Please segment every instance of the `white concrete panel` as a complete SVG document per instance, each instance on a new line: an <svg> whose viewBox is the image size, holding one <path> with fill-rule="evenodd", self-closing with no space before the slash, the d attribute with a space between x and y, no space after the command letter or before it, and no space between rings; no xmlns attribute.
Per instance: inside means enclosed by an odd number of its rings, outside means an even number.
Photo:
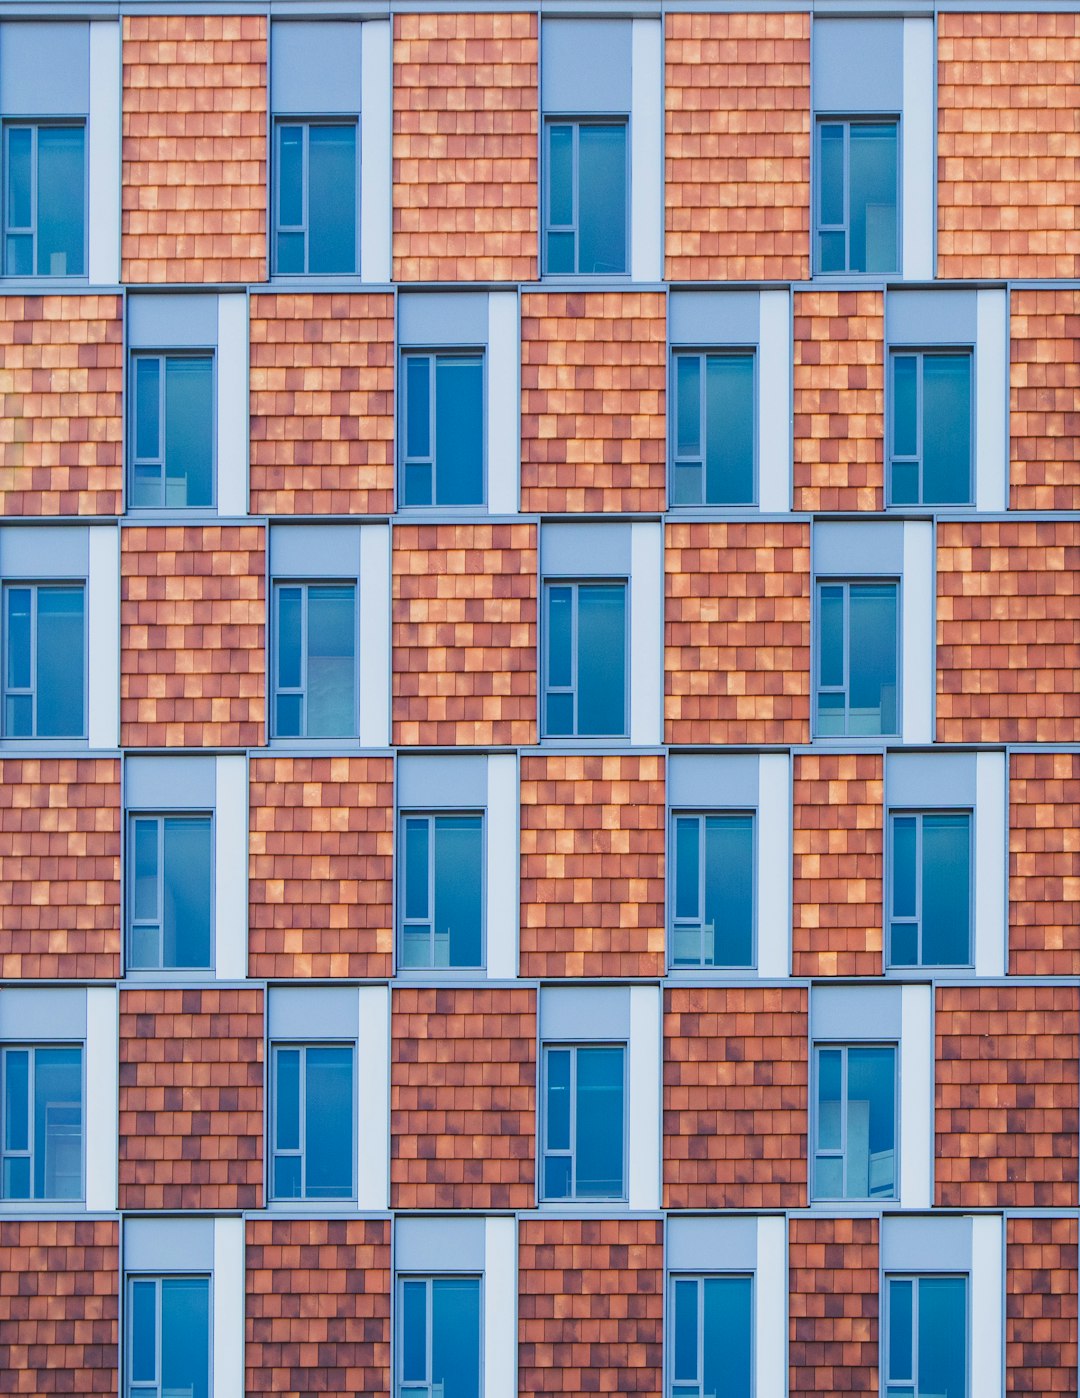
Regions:
<svg viewBox="0 0 1080 1398"><path fill-rule="evenodd" d="M88 626L88 739L90 748L116 748L119 736L120 654L120 615L119 530L111 526L96 526L88 529L89 557L87 600Z"/></svg>
<svg viewBox="0 0 1080 1398"><path fill-rule="evenodd" d="M661 1110L661 990L654 986L632 986L630 990L629 1098L628 1198L631 1209L651 1210L660 1208Z"/></svg>
<svg viewBox="0 0 1080 1398"><path fill-rule="evenodd" d="M112 987L93 987L86 991L86 1055L85 1070L86 1092L85 1127L86 1206L88 1211L114 1211L117 1207L118 1188L117 1161L118 1119L118 1017L117 990Z"/></svg>
<svg viewBox="0 0 1080 1398"><path fill-rule="evenodd" d="M754 1352L755 1392L761 1395L784 1395L787 1391L788 1286L786 1216L761 1216L757 1223L757 1254Z"/></svg>
<svg viewBox="0 0 1080 1398"><path fill-rule="evenodd" d="M384 1210L389 1207L389 1033L390 987L379 985L359 987L359 1016L358 1061L360 1065L357 1120L358 1206L359 1210Z"/></svg>
<svg viewBox="0 0 1080 1398"><path fill-rule="evenodd" d="M971 1218L971 1370L970 1393L981 1398L1001 1398L1003 1391L1004 1354L1003 1343L1004 1279L1003 1218L999 1215L976 1215Z"/></svg>
<svg viewBox="0 0 1080 1398"><path fill-rule="evenodd" d="M247 762L243 755L218 756L215 765L215 974L221 980L242 980L248 975L248 828L249 816Z"/></svg>
<svg viewBox="0 0 1080 1398"><path fill-rule="evenodd" d="M212 1390L215 1395L238 1395L243 1393L245 1381L244 1358L245 1258L244 1221L240 1216L214 1219L214 1270L212 1286L213 1321L212 1326L213 1368Z"/></svg>
<svg viewBox="0 0 1080 1398"><path fill-rule="evenodd" d="M934 22L932 18L908 18L903 21L903 108L901 132L902 186L902 273L906 280L930 280L934 275L934 201L936 170L934 155L934 111L931 96L935 90L935 51Z"/></svg>
<svg viewBox="0 0 1080 1398"><path fill-rule="evenodd" d="M634 19L632 27L632 106L630 126L631 148L630 198L631 204L630 237L631 276L635 282L656 282L663 278L663 236L664 207L662 134L664 129L662 37L661 21L657 19Z"/></svg>
<svg viewBox="0 0 1080 1398"><path fill-rule="evenodd" d="M392 122L392 84L391 29L390 20L373 20L364 22L362 32L361 192L360 241L360 269L363 282L385 284L391 279L392 163L391 150Z"/></svg>
<svg viewBox="0 0 1080 1398"><path fill-rule="evenodd" d="M655 745L663 742L663 617L663 536L661 523L634 523L631 527L630 639L630 742L639 745Z"/></svg>
<svg viewBox="0 0 1080 1398"><path fill-rule="evenodd" d="M520 495L520 339L518 298L516 292L491 292L488 297L487 430L488 434L487 485L488 510L494 514L512 514L518 512Z"/></svg>
<svg viewBox="0 0 1080 1398"><path fill-rule="evenodd" d="M788 977L791 968L792 870L791 835L791 773L789 756L785 753L766 753L759 757L758 835L756 884L757 906L757 961L759 976L772 978Z"/></svg>
<svg viewBox="0 0 1080 1398"><path fill-rule="evenodd" d="M517 1398L517 1322L516 1305L518 1288L516 1235L517 1223L515 1217L488 1217L485 1222L484 1257L484 1303L483 1348L484 1392L487 1398Z"/></svg>
<svg viewBox="0 0 1080 1398"><path fill-rule="evenodd" d="M759 296L758 430L759 506L763 512L786 512L791 508L793 435L791 385L792 377L792 340L790 295L787 289L762 291Z"/></svg>
<svg viewBox="0 0 1080 1398"><path fill-rule="evenodd" d="M901 996L900 1094L900 1124L899 1133L900 1155L899 1192L901 1207L926 1210L932 1206L931 1179L931 1164L933 1152L933 1077L932 988L928 985L904 985Z"/></svg>
<svg viewBox="0 0 1080 1398"><path fill-rule="evenodd" d="M217 498L219 514L229 518L248 514L249 420L249 345L247 297L242 292L218 296L217 426Z"/></svg>
<svg viewBox="0 0 1080 1398"><path fill-rule="evenodd" d="M977 291L977 339L975 359L975 413L976 507L981 510L998 511L1009 508L1008 479L1008 448L1009 356L1007 291L1003 289L985 289Z"/></svg>
<svg viewBox="0 0 1080 1398"><path fill-rule="evenodd" d="M928 522L911 521L903 525L903 579L901 600L902 634L901 688L902 692L902 735L904 743L929 743L933 741L933 703L935 691L935 581L933 569L933 525Z"/></svg>
<svg viewBox="0 0 1080 1398"><path fill-rule="evenodd" d="M94 20L89 25L90 53L90 103L87 140L89 205L88 210L88 271L90 285L108 285L118 283L120 275L121 168L121 48L120 23L116 20Z"/></svg>
<svg viewBox="0 0 1080 1398"><path fill-rule="evenodd" d="M487 905L486 909L487 973L491 978L508 979L516 977L518 969L519 893L518 881L519 859L519 796L517 758L512 754L492 754L487 757Z"/></svg>
<svg viewBox="0 0 1080 1398"><path fill-rule="evenodd" d="M390 697L391 675L390 623L391 613L390 530L386 524L360 526L360 558L359 595L360 617L359 644L359 740L362 746L375 747L388 746L390 739Z"/></svg>
<svg viewBox="0 0 1080 1398"><path fill-rule="evenodd" d="M1008 866L1007 837L1007 785L1006 754L1002 752L979 752L976 758L976 808L974 818L974 895L975 967L977 975L1000 977L1007 973L1007 888Z"/></svg>

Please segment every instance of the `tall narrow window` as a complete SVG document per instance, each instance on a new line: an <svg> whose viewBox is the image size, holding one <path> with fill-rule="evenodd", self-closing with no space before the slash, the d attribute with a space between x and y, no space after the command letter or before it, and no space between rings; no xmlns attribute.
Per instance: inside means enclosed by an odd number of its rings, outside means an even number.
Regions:
<svg viewBox="0 0 1080 1398"><path fill-rule="evenodd" d="M197 1276L137 1277L128 1280L127 1367L126 1398L210 1398L210 1278Z"/></svg>
<svg viewBox="0 0 1080 1398"><path fill-rule="evenodd" d="M752 1359L753 1345L752 1280L751 1276L674 1276L671 1281L671 1314L668 1398L746 1398L752 1398Z"/></svg>
<svg viewBox="0 0 1080 1398"><path fill-rule="evenodd" d="M676 814L673 819L675 868L672 943L672 965L750 967L754 956L753 935L754 825L753 814Z"/></svg>
<svg viewBox="0 0 1080 1398"><path fill-rule="evenodd" d="M358 191L357 130L356 123L281 122L277 125L276 274L281 275L303 274L322 275L354 274L357 270Z"/></svg>
<svg viewBox="0 0 1080 1398"><path fill-rule="evenodd" d="M898 812L891 815L889 961L893 967L930 966L966 966L971 964L971 817L969 812Z"/></svg>
<svg viewBox="0 0 1080 1398"><path fill-rule="evenodd" d="M274 733L276 737L354 737L357 732L357 629L356 588L354 583L279 583L275 588L275 627L276 653L274 711Z"/></svg>
<svg viewBox="0 0 1080 1398"><path fill-rule="evenodd" d="M887 735L899 733L898 674L898 584L891 582L831 582L818 584L818 659L816 733L818 737Z"/></svg>
<svg viewBox="0 0 1080 1398"><path fill-rule="evenodd" d="M968 504L972 498L971 353L924 353L904 352L891 355L891 438L889 502L894 505Z"/></svg>
<svg viewBox="0 0 1080 1398"><path fill-rule="evenodd" d="M399 1278L397 1398L481 1398L481 1278L465 1276L409 1277Z"/></svg>
<svg viewBox="0 0 1080 1398"><path fill-rule="evenodd" d="M479 814L458 815L444 814L433 815L411 814L402 817L404 864L402 881L401 964L403 968L471 968L483 965L483 816Z"/></svg>
<svg viewBox="0 0 1080 1398"><path fill-rule="evenodd" d="M272 1057L273 1087L273 1166L272 1194L275 1199L348 1199L354 1197L354 1052L351 1045L275 1045Z"/></svg>
<svg viewBox="0 0 1080 1398"><path fill-rule="evenodd" d="M50 1047L36 1046L0 1047L0 1198L7 1200L76 1200L83 1197L83 1087L82 1048L74 1046Z"/></svg>
<svg viewBox="0 0 1080 1398"><path fill-rule="evenodd" d="M753 354L678 352L673 359L674 419L671 504L676 505L752 505L755 500L755 379Z"/></svg>
<svg viewBox="0 0 1080 1398"><path fill-rule="evenodd" d="M78 737L85 736L85 585L81 583L8 583L3 586L3 660L4 690L3 736L9 738L45 738Z"/></svg>
<svg viewBox="0 0 1080 1398"><path fill-rule="evenodd" d="M547 1046L544 1051L544 1134L542 1196L546 1199L618 1199L624 1197L625 1101L625 1048L621 1046L587 1046Z"/></svg>
<svg viewBox="0 0 1080 1398"><path fill-rule="evenodd" d="M483 358L481 354L409 353L403 357L404 411L404 451L402 475L402 501L406 507L482 505L484 501L484 459Z"/></svg>
<svg viewBox="0 0 1080 1398"><path fill-rule="evenodd" d="M545 271L547 275L622 275L628 271L627 248L628 205L627 128L626 120L588 121L559 119L546 122L546 190Z"/></svg>
<svg viewBox="0 0 1080 1398"><path fill-rule="evenodd" d="M814 1165L814 1196L816 1200L894 1198L896 1194L896 1047L861 1046L818 1048L816 1052L816 1147Z"/></svg>
<svg viewBox="0 0 1080 1398"><path fill-rule="evenodd" d="M898 125L896 121L827 119L817 122L817 272L884 274L898 272Z"/></svg>
<svg viewBox="0 0 1080 1398"><path fill-rule="evenodd" d="M4 124L4 274L10 277L80 277L85 275L86 191L85 125L9 122Z"/></svg>
<svg viewBox="0 0 1080 1398"><path fill-rule="evenodd" d="M212 964L212 937L214 878L212 819L211 815L133 815L129 825L129 910L128 965L133 969L208 969Z"/></svg>
<svg viewBox="0 0 1080 1398"><path fill-rule="evenodd" d="M968 1347L967 1280L964 1276L887 1276L886 1281L886 1314L883 1368L885 1398L967 1398Z"/></svg>
<svg viewBox="0 0 1080 1398"><path fill-rule="evenodd" d="M627 730L627 682L626 583L621 582L551 583L546 586L546 661L545 736L623 736Z"/></svg>
<svg viewBox="0 0 1080 1398"><path fill-rule="evenodd" d="M133 378L130 489L131 507L182 509L213 505L214 412L213 399L213 360L211 355L138 355L132 359Z"/></svg>

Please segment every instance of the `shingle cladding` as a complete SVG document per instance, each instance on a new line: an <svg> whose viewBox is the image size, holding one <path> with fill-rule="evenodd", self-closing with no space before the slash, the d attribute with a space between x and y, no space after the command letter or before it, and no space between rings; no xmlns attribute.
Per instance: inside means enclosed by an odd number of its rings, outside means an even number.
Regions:
<svg viewBox="0 0 1080 1398"><path fill-rule="evenodd" d="M1078 1221L1075 1217L1009 1217L1006 1222L1006 1273L1005 1277L1006 1337L1006 1392L1044 1396L1077 1393Z"/></svg>
<svg viewBox="0 0 1080 1398"><path fill-rule="evenodd" d="M1080 975L1080 919L1076 916L1080 894L1080 754L1067 752L1013 752L1009 760L1009 971L1019 975Z"/></svg>
<svg viewBox="0 0 1080 1398"><path fill-rule="evenodd" d="M1075 510L1080 508L1080 470L1076 442L1080 429L1080 289L1055 287L1013 288L1010 299L1010 507L1025 510Z"/></svg>
<svg viewBox="0 0 1080 1398"><path fill-rule="evenodd" d="M789 1394L821 1397L843 1393L877 1393L879 1358L879 1249L880 1221L876 1218L800 1218L790 1219L788 1254L789 1280Z"/></svg>

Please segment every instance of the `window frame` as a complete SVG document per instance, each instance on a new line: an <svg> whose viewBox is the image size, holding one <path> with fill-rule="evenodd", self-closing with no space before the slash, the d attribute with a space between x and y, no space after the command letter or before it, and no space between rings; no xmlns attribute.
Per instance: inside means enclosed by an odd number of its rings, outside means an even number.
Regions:
<svg viewBox="0 0 1080 1398"><path fill-rule="evenodd" d="M59 1040L50 1038L30 1040L22 1038L0 1041L0 1209L7 1211L39 1210L43 1204L60 1209L85 1209L87 1186L87 1048L85 1039ZM34 1168L37 1151L35 1137L35 1090L38 1050L74 1049L79 1053L80 1097L80 1173L79 1190L75 1195L68 1197L45 1194L38 1196L33 1193ZM28 1103L27 1135L29 1144L25 1151L8 1148L5 1097L7 1078L7 1057L10 1052L26 1052L29 1056L27 1081ZM29 1159L31 1191L26 1199L6 1195L3 1190L4 1163L12 1158Z"/></svg>
<svg viewBox="0 0 1080 1398"><path fill-rule="evenodd" d="M410 1394L425 1394L427 1398L432 1398L435 1386L432 1381L433 1281L476 1281L478 1288L478 1370L481 1394L484 1390L485 1364L485 1317L486 1301L484 1272L465 1270L459 1272L424 1269L417 1271L396 1271L393 1298L396 1312L393 1329L394 1348L393 1385L394 1398L403 1398ZM403 1376L405 1345L405 1316L404 1291L405 1283L424 1282L426 1291L425 1302L425 1358L426 1382L422 1384L417 1382L406 1383Z"/></svg>
<svg viewBox="0 0 1080 1398"><path fill-rule="evenodd" d="M675 1388L689 1388L691 1381L675 1379L676 1283L695 1282L697 1287L697 1398L704 1398L704 1347L705 1327L704 1304L704 1283L711 1280L746 1280L750 1287L750 1327L748 1335L750 1392L756 1393L757 1278L754 1270L737 1268L730 1270L708 1270L692 1269L668 1271L667 1276L667 1314L665 1354L665 1375L664 1398L677 1398Z"/></svg>
<svg viewBox="0 0 1080 1398"><path fill-rule="evenodd" d="M324 280L358 280L361 270L362 149L361 114L332 114L292 115L275 112L271 114L273 137L270 190L271 200L270 212L272 228L270 255L271 276L273 280L287 281L296 278ZM355 133L355 167L356 189L354 253L354 269L350 272L313 272L309 270L311 221L310 214L310 128L330 126L351 127ZM281 134L283 127L297 126L303 129L302 170L302 187L303 225L282 224L280 219L281 173ZM303 271L284 272L279 269L278 239L281 233L303 234Z"/></svg>
<svg viewBox="0 0 1080 1398"><path fill-rule="evenodd" d="M0 176L2 180L0 191L0 274L5 280L60 284L87 282L89 277L89 252L90 230L89 203L89 124L86 114L69 116L49 115L21 116L0 116ZM32 266L37 268L40 215L38 191L38 159L39 133L42 127L81 129L83 136L83 186L82 190L83 232L82 252L83 270L78 273L65 272L62 276L34 271L28 274L13 273L8 269L7 241L9 236L32 236ZM27 228L9 225L8 169L9 165L9 132L16 128L31 129L31 225Z"/></svg>
<svg viewBox="0 0 1080 1398"><path fill-rule="evenodd" d="M879 1374L881 1395L887 1394L889 1388L899 1386L910 1387L910 1398L920 1398L918 1383L918 1338L919 1292L922 1280L957 1280L963 1282L965 1307L965 1394L971 1394L972 1285L970 1272L951 1270L936 1272L883 1271L881 1275L881 1286L884 1299L881 1332ZM890 1378L892 1316L890 1282L912 1282L912 1331L911 1336L912 1374L910 1379Z"/></svg>
<svg viewBox="0 0 1080 1398"><path fill-rule="evenodd" d="M270 1089L267 1116L268 1145L267 1154L267 1198L270 1203L290 1207L313 1207L332 1210L355 1203L358 1196L358 1054L356 1041L349 1039L303 1039L269 1039ZM351 1056L351 1095L352 1117L350 1132L351 1156L351 1186L349 1195L312 1197L307 1192L307 1139L305 1106L307 1091L307 1051L312 1048L348 1048ZM300 1146L295 1150L279 1150L276 1145L278 1113L278 1055L282 1051L300 1051L299 1090L299 1126ZM300 1158L301 1192L299 1196L280 1196L274 1191L276 1161L279 1156Z"/></svg>
<svg viewBox="0 0 1080 1398"><path fill-rule="evenodd" d="M885 454L886 465L885 500L887 509L901 511L949 510L975 507L976 473L977 461L976 346L962 343L955 345L887 345L888 368L886 390L886 421ZM968 495L964 500L938 504L924 504L924 396L923 391L924 365L926 358L966 356L968 363L969 407ZM897 453L894 449L897 416L895 381L895 362L900 357L914 358L917 363L916 392L916 431L918 450L914 457ZM907 504L893 501L893 462L916 465L919 475L919 501Z"/></svg>
<svg viewBox="0 0 1080 1398"><path fill-rule="evenodd" d="M486 512L488 505L488 432L489 402L487 345L472 347L464 344L460 346L434 346L412 345L400 347L398 355L399 381L397 490L399 510L404 512L433 511L466 514L470 512ZM436 374L433 367L443 359L480 360L481 384L481 500L475 503L441 504L437 498L438 468L435 448L437 412ZM408 377L405 361L416 358L430 359L433 368L429 376L428 396L429 454L426 458L408 456ZM413 464L430 464L432 475L432 503L425 505L407 503L405 496L406 467Z"/></svg>
<svg viewBox="0 0 1080 1398"><path fill-rule="evenodd" d="M629 1159L630 1117L629 1041L606 1039L594 1040L541 1040L539 1065L540 1095L538 1118L540 1133L537 1166L537 1197L539 1203L559 1207L590 1207L629 1202ZM578 1052L583 1049L618 1049L622 1055L622 1127L621 1194L608 1196L578 1195L577 1190L576 1127L578 1112ZM569 1099L569 1148L552 1150L548 1146L549 1115L548 1109L550 1053L567 1051L571 1053ZM544 1186L548 1156L570 1159L570 1192L564 1196L547 1197Z"/></svg>
<svg viewBox="0 0 1080 1398"><path fill-rule="evenodd" d="M162 1283L166 1281L205 1281L207 1285L208 1328L207 1333L207 1393L214 1398L214 1296L213 1273L203 1270L189 1272L126 1272L124 1278L125 1317L124 1322L123 1398L139 1398L140 1394L160 1395L163 1387L161 1361L163 1327L162 1322ZM134 1333L135 1310L132 1290L137 1283L155 1283L155 1360L156 1376L153 1382L136 1382L133 1377Z"/></svg>
<svg viewBox="0 0 1080 1398"><path fill-rule="evenodd" d="M758 936L759 812L753 807L726 806L713 808L691 807L670 807L668 826L669 854L671 874L668 880L668 909L667 932L670 941L667 959L670 975L681 975L719 970L750 974L758 969ZM704 821L711 817L749 818L751 822L751 960L745 965L731 965L718 961L687 964L675 963L674 944L677 923L676 906L678 871L678 843L676 837L676 822L681 819L693 818L699 820L698 837L699 877L698 882L698 909L701 917L696 924L683 919L690 927L696 925L704 936L705 881L706 873L702 847L705 828Z"/></svg>
<svg viewBox="0 0 1080 1398"><path fill-rule="evenodd" d="M89 724L89 580L85 577L56 577L25 579L5 577L0 580L0 739L5 744L46 744L54 746L87 741ZM83 607L83 668L82 683L83 697L81 730L74 734L42 736L37 733L39 696L36 676L38 649L38 596L41 589L50 589L81 588ZM29 589L32 595L30 642L30 664L32 683L29 689L8 686L10 630L8 615L10 589ZM31 699L32 734L16 735L7 732L6 717L8 696L21 696L28 693Z"/></svg>
<svg viewBox="0 0 1080 1398"><path fill-rule="evenodd" d="M879 1206L883 1203L895 1203L900 1200L901 1150L901 1045L897 1040L875 1039L862 1040L839 1040L815 1039L812 1043L811 1112L811 1149L809 1155L810 1199L813 1204ZM891 1051L893 1058L893 1184L890 1194L848 1195L819 1195L816 1190L816 1169L819 1156L841 1160L845 1192L848 1178L848 1115L849 1093L848 1054L851 1049L883 1049ZM820 1053L830 1051L841 1051L841 1146L836 1150L823 1151L820 1145Z"/></svg>
<svg viewBox="0 0 1080 1398"><path fill-rule="evenodd" d="M903 271L903 187L904 177L902 137L903 113L895 110L872 113L813 111L813 183L811 205L812 257L812 277L817 278L863 278L877 280L902 277ZM896 129L896 236L897 266L889 271L853 271L850 267L851 207L850 160L851 126L893 125ZM842 225L824 224L820 218L823 183L823 163L821 147L821 130L824 125L844 126L844 187L843 191L844 221ZM825 272L821 266L820 234L842 232L845 240L845 268Z"/></svg>
<svg viewBox="0 0 1080 1398"><path fill-rule="evenodd" d="M625 574L606 576L541 577L542 615L540 633L541 659L540 736L543 741L551 743L609 743L613 741L630 741L631 712L632 628L631 608L632 578ZM623 609L624 631L624 667L622 691L623 727L622 732L606 734L582 734L578 732L579 690L579 590L583 587L600 587L621 586L624 592ZM571 622L571 682L569 686L553 686L550 682L550 655L551 633L549 602L551 588L568 587L573 591ZM574 732L567 734L553 734L548 731L547 698L551 692L560 694L569 693L573 699Z"/></svg>
<svg viewBox="0 0 1080 1398"><path fill-rule="evenodd" d="M669 511L686 511L717 512L757 510L760 506L760 354L758 345L736 345L700 346L671 344L669 348L668 383L668 485ZM751 359L751 391L752 445L751 449L752 499L728 504L703 500L691 503L676 502L674 498L674 471L678 465L700 463L702 475L702 494L705 494L707 417L706 374L701 372L699 386L699 419L702 449L698 456L680 457L678 453L678 420L679 408L677 360L694 357L704 364L712 357Z"/></svg>
<svg viewBox="0 0 1080 1398"><path fill-rule="evenodd" d="M906 974L922 970L973 970L975 963L975 810L970 807L889 807L887 811L887 871L885 912L886 970ZM923 929L923 817L938 815L965 816L968 822L968 958L966 962L950 963L928 962L922 959ZM916 818L916 914L914 918L901 918L894 914L896 862L894 847L895 819ZM895 921L915 925L919 951L919 959L912 965L895 965L892 959L892 927Z"/></svg>
<svg viewBox="0 0 1080 1398"><path fill-rule="evenodd" d="M127 975L150 976L172 975L185 976L213 975L216 963L217 822L215 809L201 807L177 810L168 810L155 808L125 810L125 845L124 856L125 891L124 968ZM208 966L180 967L159 965L155 967L133 965L132 942L135 930L135 849L134 824L140 820L154 820L158 828L157 851L157 905L162 914L156 921L159 931L159 962L164 958L164 824L166 820L210 820L210 962Z"/></svg>
<svg viewBox="0 0 1080 1398"><path fill-rule="evenodd" d="M876 743L883 738L903 738L903 656L904 646L903 577L892 572L879 576L818 574L814 573L813 624L811 663L812 667L812 740L830 743ZM896 638L896 729L878 733L854 734L847 731L849 724L851 679L850 593L851 586L891 586L895 592ZM822 647L822 588L841 586L844 590L843 647L845 679L842 688L822 685L820 680ZM844 733L822 734L819 730L819 698L821 693L838 693L844 694Z"/></svg>
<svg viewBox="0 0 1080 1398"><path fill-rule="evenodd" d="M542 183L541 196L542 224L540 245L542 278L546 280L575 279L595 279L603 282L630 280L632 263L632 145L631 112L607 113L564 114L544 112L542 116ZM611 126L622 125L625 130L625 183L626 195L624 215L626 266L621 272L600 273L580 271L580 174L579 155L580 127L585 126ZM559 125L572 127L572 185L571 192L573 220L571 225L553 224L551 218L551 182L550 129ZM552 272L548 266L547 235L551 233L573 233L575 270L566 272Z"/></svg>
<svg viewBox="0 0 1080 1398"><path fill-rule="evenodd" d="M271 577L271 658L268 725L271 742L281 744L356 744L359 738L360 694L360 585L358 576L321 578L299 575L295 577L275 576ZM352 717L352 730L349 734L311 737L306 732L308 725L308 669L309 665L308 624L309 591L310 587L352 587L354 604L353 667L354 707ZM299 588L302 592L301 634L300 653L302 680L301 687L279 686L278 679L281 651L280 628L280 593L283 588ZM280 694L292 695L297 693L301 696L304 733L296 735L283 735L278 732L277 713L277 699Z"/></svg>
<svg viewBox="0 0 1080 1398"><path fill-rule="evenodd" d="M180 512L186 515L212 515L217 511L218 443L218 355L216 346L154 349L141 347L128 350L127 392L130 402L126 426L129 434L125 480L125 512L141 515ZM134 477L137 466L158 466L161 493L164 497L167 479L166 430L166 366L169 361L207 358L211 361L211 448L210 471L211 499L207 505L169 505L164 502L152 505L134 504ZM159 450L156 460L138 457L138 404L136 362L155 359L160 365L158 402Z"/></svg>
<svg viewBox="0 0 1080 1398"><path fill-rule="evenodd" d="M486 808L466 805L459 808L401 808L397 813L397 833L399 856L397 860L396 897L396 959L398 975L429 977L433 975L452 977L461 974L474 974L486 971L488 895L488 825ZM480 902L480 944L481 958L478 964L471 966L458 965L436 966L433 961L425 966L405 966L403 953L405 932L408 925L434 924L435 888L435 854L433 830L435 820L448 817L479 818L481 843L480 864L481 893ZM429 917L425 919L409 919L406 915L407 843L405 837L406 821L424 819L429 829L428 858L428 901ZM432 939L436 936L432 926Z"/></svg>

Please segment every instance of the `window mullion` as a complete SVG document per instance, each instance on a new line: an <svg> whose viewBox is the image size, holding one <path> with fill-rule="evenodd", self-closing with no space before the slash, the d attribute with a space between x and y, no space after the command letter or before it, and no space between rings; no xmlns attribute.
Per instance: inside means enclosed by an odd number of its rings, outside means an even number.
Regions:
<svg viewBox="0 0 1080 1398"><path fill-rule="evenodd" d="M429 1278L425 1280L425 1326L426 1330L425 1341L425 1381L429 1398L433 1385L433 1336L434 1320L433 1316L434 1302L433 1279Z"/></svg>
<svg viewBox="0 0 1080 1398"><path fill-rule="evenodd" d="M167 472L166 449L167 436L166 425L166 380L167 366L164 354L159 359L159 407L157 452L159 503L163 509L167 503Z"/></svg>
<svg viewBox="0 0 1080 1398"><path fill-rule="evenodd" d="M704 1331L705 1327L704 1306L704 1278L696 1279L697 1348L695 1384L699 1395L704 1395Z"/></svg>
<svg viewBox="0 0 1080 1398"><path fill-rule="evenodd" d="M842 648L843 670L844 722L844 734L850 733L851 722L850 669L850 584L845 582L842 586Z"/></svg>

